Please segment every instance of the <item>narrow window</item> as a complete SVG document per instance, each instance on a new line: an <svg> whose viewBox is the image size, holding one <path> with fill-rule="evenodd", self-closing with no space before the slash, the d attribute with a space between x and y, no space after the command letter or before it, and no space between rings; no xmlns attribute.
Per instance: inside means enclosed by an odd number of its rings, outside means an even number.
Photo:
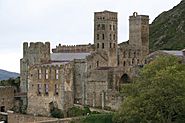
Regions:
<svg viewBox="0 0 185 123"><path fill-rule="evenodd" d="M114 33L113 38L113 40L116 40L116 35Z"/></svg>
<svg viewBox="0 0 185 123"><path fill-rule="evenodd" d="M45 79L48 79L50 77L48 75L49 71L50 70L46 69L45 74Z"/></svg>
<svg viewBox="0 0 185 123"><path fill-rule="evenodd" d="M41 69L39 69L38 72L38 79L41 79Z"/></svg>
<svg viewBox="0 0 185 123"><path fill-rule="evenodd" d="M58 88L58 84L55 84L55 95L58 95L59 89Z"/></svg>
<svg viewBox="0 0 185 123"><path fill-rule="evenodd" d="M47 84L45 84L45 95L46 95L50 94L48 93L49 91L49 85Z"/></svg>
<svg viewBox="0 0 185 123"><path fill-rule="evenodd" d="M99 48L99 43L97 43L97 48Z"/></svg>
<svg viewBox="0 0 185 123"><path fill-rule="evenodd" d="M109 38L110 36L110 40L112 40L112 35L110 33Z"/></svg>
<svg viewBox="0 0 185 123"><path fill-rule="evenodd" d="M59 70L57 70L59 69L55 70L55 75L57 81L59 77Z"/></svg>
<svg viewBox="0 0 185 123"><path fill-rule="evenodd" d="M116 29L114 24L113 27L114 32Z"/></svg>
<svg viewBox="0 0 185 123"><path fill-rule="evenodd" d="M104 41L105 36L104 38L104 34L102 34L102 38Z"/></svg>
<svg viewBox="0 0 185 123"><path fill-rule="evenodd" d="M124 60L123 66L126 66L126 62Z"/></svg>
<svg viewBox="0 0 185 123"><path fill-rule="evenodd" d="M97 34L97 40L99 40L99 34Z"/></svg>
<svg viewBox="0 0 185 123"><path fill-rule="evenodd" d="M109 29L112 30L112 25L109 25Z"/></svg>
<svg viewBox="0 0 185 123"><path fill-rule="evenodd" d="M137 60L137 64L139 65L139 61L140 62L138 58Z"/></svg>
<svg viewBox="0 0 185 123"><path fill-rule="evenodd" d="M41 89L41 84L38 84L37 87L37 94L40 95L41 95L41 91L42 87Z"/></svg>
<svg viewBox="0 0 185 123"><path fill-rule="evenodd" d="M102 49L104 49L104 43L102 43Z"/></svg>
<svg viewBox="0 0 185 123"><path fill-rule="evenodd" d="M97 61L97 67L99 67L99 61Z"/></svg>

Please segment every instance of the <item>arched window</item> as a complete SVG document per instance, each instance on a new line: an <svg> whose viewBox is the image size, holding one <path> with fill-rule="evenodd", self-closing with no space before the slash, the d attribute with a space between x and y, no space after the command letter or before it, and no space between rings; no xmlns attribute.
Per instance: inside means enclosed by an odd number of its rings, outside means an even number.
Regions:
<svg viewBox="0 0 185 123"><path fill-rule="evenodd" d="M113 29L115 32L116 28L115 25L113 25Z"/></svg>

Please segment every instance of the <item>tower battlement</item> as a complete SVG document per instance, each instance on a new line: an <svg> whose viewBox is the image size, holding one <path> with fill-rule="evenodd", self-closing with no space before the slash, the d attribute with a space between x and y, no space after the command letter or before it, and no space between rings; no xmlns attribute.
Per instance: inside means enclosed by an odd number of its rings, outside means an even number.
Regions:
<svg viewBox="0 0 185 123"><path fill-rule="evenodd" d="M93 51L94 49L92 44L77 45L64 45L58 44L60 45L56 46L56 48L52 49L52 52L55 53L81 53L84 52L82 53L87 52L87 53Z"/></svg>

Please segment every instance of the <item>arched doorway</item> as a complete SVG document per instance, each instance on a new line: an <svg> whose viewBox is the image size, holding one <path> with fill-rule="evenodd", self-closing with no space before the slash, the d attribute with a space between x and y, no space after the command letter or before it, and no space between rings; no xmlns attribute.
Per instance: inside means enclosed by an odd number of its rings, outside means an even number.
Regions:
<svg viewBox="0 0 185 123"><path fill-rule="evenodd" d="M124 87L124 84L126 84L130 83L130 76L129 78L128 73L127 75L126 73L122 75L119 81L119 88L118 86L119 90L120 92L123 85Z"/></svg>

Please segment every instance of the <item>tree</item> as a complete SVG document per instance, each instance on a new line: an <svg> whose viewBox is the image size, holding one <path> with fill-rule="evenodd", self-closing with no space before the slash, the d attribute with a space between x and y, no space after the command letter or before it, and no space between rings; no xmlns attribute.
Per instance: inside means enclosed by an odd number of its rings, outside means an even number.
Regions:
<svg viewBox="0 0 185 123"><path fill-rule="evenodd" d="M140 73L139 77L134 80L132 84L126 85L122 88L122 93L124 97L123 103L119 110L114 117L115 122L120 123L185 123L185 65L181 64L181 60L175 57L160 57L143 67Z"/></svg>

